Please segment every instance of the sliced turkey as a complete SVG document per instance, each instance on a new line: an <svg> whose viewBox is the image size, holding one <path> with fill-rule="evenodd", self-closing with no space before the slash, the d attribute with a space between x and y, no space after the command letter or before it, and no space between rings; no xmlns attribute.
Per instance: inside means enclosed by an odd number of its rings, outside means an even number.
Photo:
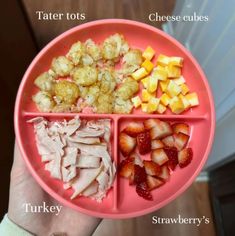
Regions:
<svg viewBox="0 0 235 236"><path fill-rule="evenodd" d="M100 184L96 181L94 181L80 194L86 197L88 197L96 193L97 193L99 185Z"/></svg>
<svg viewBox="0 0 235 236"><path fill-rule="evenodd" d="M76 167L83 168L98 168L100 165L100 158L98 157L93 156L89 155L80 155L78 158L76 165Z"/></svg>
<svg viewBox="0 0 235 236"><path fill-rule="evenodd" d="M78 196L81 195L94 199L99 202L106 196L108 191L112 186L116 172L116 167L110 156L111 151L110 144L111 123L109 119L91 120L80 120L77 115L74 119L61 121L49 121L41 117L33 118L27 122L34 124L34 128L36 144L39 153L41 157L41 161L45 163L45 169L50 172L51 177L62 180L64 189L66 190L72 187L74 192L71 198L73 199Z"/></svg>
<svg viewBox="0 0 235 236"><path fill-rule="evenodd" d="M96 178L102 170L103 169L103 165L102 164L99 168L93 169L81 169L79 173L79 176L74 180L72 184L72 188L74 189L74 192L72 196L71 195L71 199L73 199L77 196L89 186Z"/></svg>
<svg viewBox="0 0 235 236"><path fill-rule="evenodd" d="M89 144L98 144L100 143L100 139L96 137L81 137L74 135L76 136L70 137L68 137L68 140L72 142L78 143Z"/></svg>

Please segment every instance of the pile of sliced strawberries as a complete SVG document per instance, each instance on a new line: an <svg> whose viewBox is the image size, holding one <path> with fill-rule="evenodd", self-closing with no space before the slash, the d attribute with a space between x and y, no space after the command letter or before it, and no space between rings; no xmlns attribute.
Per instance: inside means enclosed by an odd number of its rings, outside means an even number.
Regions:
<svg viewBox="0 0 235 236"><path fill-rule="evenodd" d="M182 168L188 165L191 161L193 156L193 152L191 148L187 147L190 131L189 125L184 123L175 123L171 124L168 122L157 119L148 119L143 122L131 122L121 131L119 138L119 147L124 158L119 165L119 172L120 176L129 179L129 185L136 185L136 190L137 194L147 200L153 200L151 193L152 190L161 186L170 178L170 172L174 171L177 165ZM151 160L144 160L140 155L150 154Z"/></svg>

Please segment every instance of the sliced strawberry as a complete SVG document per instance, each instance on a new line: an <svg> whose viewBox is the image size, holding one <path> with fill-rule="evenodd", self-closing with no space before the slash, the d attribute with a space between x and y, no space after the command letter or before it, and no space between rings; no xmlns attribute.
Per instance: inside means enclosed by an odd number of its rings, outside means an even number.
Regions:
<svg viewBox="0 0 235 236"><path fill-rule="evenodd" d="M151 139L160 139L170 135L173 133L172 129L169 123L168 122L160 121L150 130L150 133Z"/></svg>
<svg viewBox="0 0 235 236"><path fill-rule="evenodd" d="M119 163L118 167L118 171L121 170L122 166L128 163L133 163L134 165L134 157L130 157L132 156L128 157L124 159Z"/></svg>
<svg viewBox="0 0 235 236"><path fill-rule="evenodd" d="M148 119L143 122L144 124L145 129L148 130L149 130L158 125L161 121L158 119Z"/></svg>
<svg viewBox="0 0 235 236"><path fill-rule="evenodd" d="M135 137L140 133L144 132L145 130L143 123L137 122L133 122L129 123L123 131L124 132L130 136L133 137Z"/></svg>
<svg viewBox="0 0 235 236"><path fill-rule="evenodd" d="M147 177L147 182L148 188L150 191L154 189L159 187L165 183L165 182L159 179L149 175Z"/></svg>
<svg viewBox="0 0 235 236"><path fill-rule="evenodd" d="M148 132L144 132L137 135L137 144L139 151L139 153L143 155L149 153L151 150L151 140L149 132L147 131Z"/></svg>
<svg viewBox="0 0 235 236"><path fill-rule="evenodd" d="M134 170L131 175L129 177L129 185L134 185L135 184L134 181Z"/></svg>
<svg viewBox="0 0 235 236"><path fill-rule="evenodd" d="M134 161L134 164L137 165L141 166L142 168L144 166L143 161L140 156L136 153L132 153L130 156L130 159L131 157Z"/></svg>
<svg viewBox="0 0 235 236"><path fill-rule="evenodd" d="M183 149L187 144L189 139L189 136L185 134L181 133L176 133L178 134L174 134L175 146L179 151Z"/></svg>
<svg viewBox="0 0 235 236"><path fill-rule="evenodd" d="M161 173L161 167L157 164L155 162L151 161L144 160L143 162L144 164L145 170L147 174L147 175L156 176L160 175Z"/></svg>
<svg viewBox="0 0 235 236"><path fill-rule="evenodd" d="M152 140L151 143L151 149L156 149L165 147L164 146L164 144L161 140L155 139L156 140Z"/></svg>
<svg viewBox="0 0 235 236"><path fill-rule="evenodd" d="M179 166L182 168L186 166L191 162L193 157L193 153L192 148L186 148L182 150L178 153L178 158Z"/></svg>
<svg viewBox="0 0 235 236"><path fill-rule="evenodd" d="M129 155L134 149L136 145L136 139L130 136L125 133L121 132L119 138L119 147L121 152L125 157Z"/></svg>
<svg viewBox="0 0 235 236"><path fill-rule="evenodd" d="M148 186L146 182L142 182L142 183L137 184L136 189L137 194L141 197L147 200L153 200L153 198L148 188Z"/></svg>
<svg viewBox="0 0 235 236"><path fill-rule="evenodd" d="M126 178L130 178L131 176L134 172L134 164L130 162L124 162L126 163L122 164L119 170L119 172L120 176Z"/></svg>
<svg viewBox="0 0 235 236"><path fill-rule="evenodd" d="M147 175L144 167L140 167L139 165L134 165L134 183L137 184L141 183L146 181Z"/></svg>
<svg viewBox="0 0 235 236"><path fill-rule="evenodd" d="M168 180L170 176L170 173L168 168L167 165L164 165L160 168L162 168L162 172L161 173L158 177L159 177L164 180Z"/></svg>
<svg viewBox="0 0 235 236"><path fill-rule="evenodd" d="M169 166L171 170L174 170L178 163L178 152L176 148L174 147L165 147L164 150L167 155L169 160L168 162L168 166Z"/></svg>
<svg viewBox="0 0 235 236"><path fill-rule="evenodd" d="M162 141L166 146L170 147L174 147L175 143L174 137L171 135L169 136L168 136L162 139Z"/></svg>
<svg viewBox="0 0 235 236"><path fill-rule="evenodd" d="M190 131L189 129L189 125L184 123L176 123L172 125L173 131L174 133L179 134L177 133L182 133L188 135L189 135Z"/></svg>
<svg viewBox="0 0 235 236"><path fill-rule="evenodd" d="M157 164L161 166L162 165L168 161L169 160L168 157L165 152L164 149L160 148L161 149L156 149L152 151L151 156L152 161L153 161Z"/></svg>

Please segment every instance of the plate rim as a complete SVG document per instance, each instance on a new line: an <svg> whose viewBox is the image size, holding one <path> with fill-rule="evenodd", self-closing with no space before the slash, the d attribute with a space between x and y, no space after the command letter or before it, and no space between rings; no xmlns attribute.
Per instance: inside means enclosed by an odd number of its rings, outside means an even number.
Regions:
<svg viewBox="0 0 235 236"><path fill-rule="evenodd" d="M215 111L213 95L207 79L203 71L198 63L192 54L179 42L174 38L161 30L147 24L140 22L131 20L121 19L103 19L89 22L76 26L64 32L52 40L45 46L41 50L34 58L27 69L22 79L17 93L14 112L14 125L16 140L23 158L30 172L33 176L37 182L42 188L44 190L59 202L66 206L78 211L92 216L101 218L120 219L131 218L145 215L161 208L169 203L175 199L179 196L192 184L194 180L199 174L208 158L209 154L211 150L214 138L215 128ZM92 211L76 205L65 199L50 188L40 177L36 172L30 163L30 162L23 147L23 142L20 138L19 125L19 117L22 111L19 110L21 102L21 95L25 86L28 76L33 68L37 63L38 59L53 45L62 39L66 36L78 30L82 30L89 27L94 26L102 25L104 24L126 24L147 29L166 38L174 44L188 56L199 73L201 78L203 81L207 91L211 111L209 114L211 120L210 125L210 134L209 139L204 155L192 176L173 194L170 197L156 205L146 208L128 213L120 213L114 211L113 213L101 213L96 211Z"/></svg>

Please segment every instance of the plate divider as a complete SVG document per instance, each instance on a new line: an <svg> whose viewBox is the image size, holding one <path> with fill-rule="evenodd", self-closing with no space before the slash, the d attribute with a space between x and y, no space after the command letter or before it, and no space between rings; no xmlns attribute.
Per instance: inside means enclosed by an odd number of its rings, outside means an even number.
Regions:
<svg viewBox="0 0 235 236"><path fill-rule="evenodd" d="M135 118L146 119L150 118L167 119L174 119L179 120L183 119L194 120L203 120L208 118L208 114L207 113L203 115L173 115L165 114L167 115L155 114L131 114L127 115L125 114L121 115L117 114L107 114L87 113L55 113L33 112L23 111L23 116L26 117L35 117L39 116L60 118L63 117L71 117L71 118L77 115L82 118L86 118L87 117L91 118L93 117L97 119L99 118L101 119L110 118L115 119L115 117L117 121L121 118L128 118L126 119Z"/></svg>
<svg viewBox="0 0 235 236"><path fill-rule="evenodd" d="M119 195L118 188L118 167L119 159L118 153L119 155L118 146L118 124L120 117L118 114L117 116L113 116L114 127L113 134L114 135L113 140L114 156L113 158L115 162L117 171L116 174L115 180L113 186L113 197L114 195L113 204L113 210L116 211L118 210L118 193Z"/></svg>

